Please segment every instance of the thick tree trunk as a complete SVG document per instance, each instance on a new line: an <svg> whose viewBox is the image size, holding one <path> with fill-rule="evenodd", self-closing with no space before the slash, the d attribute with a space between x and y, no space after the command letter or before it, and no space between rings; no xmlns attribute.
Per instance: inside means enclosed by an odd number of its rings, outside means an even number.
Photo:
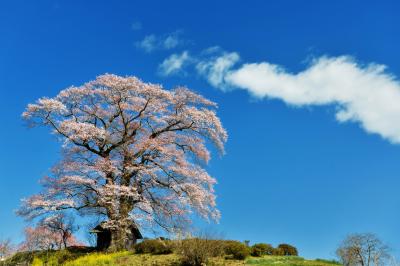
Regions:
<svg viewBox="0 0 400 266"><path fill-rule="evenodd" d="M117 214L111 205L109 212L109 218L111 221L112 217L116 217L112 220L116 221L116 225L111 231L111 244L109 250L113 251L117 251L126 250L130 248L128 245L129 241L129 234L131 233L129 229L132 221L129 220L129 214L133 208L133 204L131 200L128 196L120 195L115 199L119 206ZM128 187L130 185L131 175L127 174L123 174L121 178L122 180L121 185ZM132 159L129 157L124 157L124 165L129 163ZM110 180L110 184L114 182Z"/></svg>
<svg viewBox="0 0 400 266"><path fill-rule="evenodd" d="M129 242L130 244L129 238L131 233L130 226L132 222L129 218L129 213L132 209L132 204L125 198L120 198L120 202L119 215L116 222L117 226L111 230L111 244L109 248L110 251L120 251L130 249Z"/></svg>
<svg viewBox="0 0 400 266"><path fill-rule="evenodd" d="M114 252L116 251L120 251L125 250L129 247L126 246L127 240L128 237L126 228L120 228L122 227L111 230L111 243L109 249L109 250Z"/></svg>

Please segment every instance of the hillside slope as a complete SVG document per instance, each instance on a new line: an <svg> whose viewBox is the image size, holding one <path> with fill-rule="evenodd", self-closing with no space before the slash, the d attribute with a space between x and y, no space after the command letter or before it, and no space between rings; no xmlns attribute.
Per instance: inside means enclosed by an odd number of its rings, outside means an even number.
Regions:
<svg viewBox="0 0 400 266"><path fill-rule="evenodd" d="M30 261L31 265L36 266L43 266L41 265L53 266L60 265L59 259L64 257L64 261L61 265L68 266L100 266L104 265L113 266L129 266L127 265L138 266L175 266L179 265L179 256L175 254L163 255L135 254L128 252L108 253L90 253L86 255L82 254L76 254L72 256L64 252L54 252L51 254L40 253L35 255ZM266 256L262 257L249 257L244 261L219 258L212 258L210 265L221 266L237 266L241 265L264 266L330 266L341 265L335 262L324 260L308 260L300 257L290 256ZM7 261L5 265L21 265L21 260L18 261Z"/></svg>

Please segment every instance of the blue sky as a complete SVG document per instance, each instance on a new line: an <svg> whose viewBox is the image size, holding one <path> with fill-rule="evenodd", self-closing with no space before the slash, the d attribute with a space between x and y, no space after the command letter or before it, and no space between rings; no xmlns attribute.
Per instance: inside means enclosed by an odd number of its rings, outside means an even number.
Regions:
<svg viewBox="0 0 400 266"><path fill-rule="evenodd" d="M333 258L336 247L346 234L354 232L374 232L391 245L396 255L400 256L400 178L400 120L398 111L400 64L398 49L400 45L400 4L393 1L213 1L184 2L148 1L144 3L127 1L2 1L0 11L0 93L1 97L0 202L0 237L20 239L24 222L12 212L19 206L19 200L41 190L38 181L59 158L60 145L46 129L26 129L20 117L26 105L43 96L55 96L58 91L71 85L79 85L104 73L139 76L143 80L162 84L168 88L185 85L218 103L220 117L229 134L226 157L213 157L208 170L217 178L218 206L222 213L220 224L212 226L228 238L276 244L283 242L293 243L304 257ZM307 74L313 68L317 77ZM385 65L383 72L378 65Z"/></svg>

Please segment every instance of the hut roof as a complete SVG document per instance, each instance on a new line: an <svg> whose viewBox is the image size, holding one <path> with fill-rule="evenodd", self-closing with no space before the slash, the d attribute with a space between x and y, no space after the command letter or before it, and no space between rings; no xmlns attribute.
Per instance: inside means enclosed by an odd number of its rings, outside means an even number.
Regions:
<svg viewBox="0 0 400 266"><path fill-rule="evenodd" d="M133 221L132 221L129 226L129 228L132 232L134 235L136 239L143 239L143 237L136 225ZM104 232L109 231L109 229L105 227L104 228L105 221L103 221L91 230L90 233L96 233L96 234Z"/></svg>

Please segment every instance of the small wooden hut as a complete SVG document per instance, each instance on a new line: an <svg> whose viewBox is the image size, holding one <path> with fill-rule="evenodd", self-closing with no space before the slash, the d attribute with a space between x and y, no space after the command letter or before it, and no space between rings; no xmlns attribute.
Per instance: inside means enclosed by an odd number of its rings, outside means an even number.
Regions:
<svg viewBox="0 0 400 266"><path fill-rule="evenodd" d="M107 228L103 227L105 222L101 223L91 230L91 233L95 233L97 236L97 241L96 248L99 250L105 250L109 248L111 244L112 239L111 238L111 230ZM130 230L130 234L128 234L128 238L125 244L125 248L128 249L132 249L134 245L137 241L139 239L143 239L143 238L139 230L136 225L132 222L129 227Z"/></svg>

